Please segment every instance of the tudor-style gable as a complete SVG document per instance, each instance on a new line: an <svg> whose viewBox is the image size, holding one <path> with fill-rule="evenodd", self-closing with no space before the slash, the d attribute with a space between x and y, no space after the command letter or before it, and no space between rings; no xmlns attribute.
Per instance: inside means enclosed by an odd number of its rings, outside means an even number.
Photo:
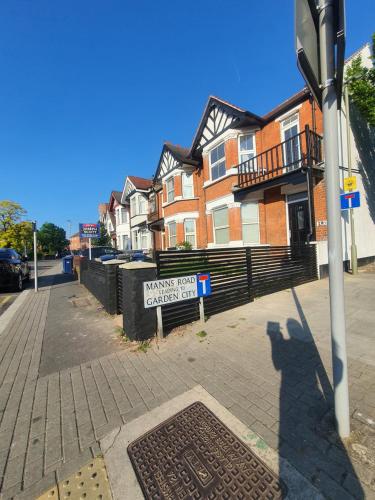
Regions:
<svg viewBox="0 0 375 500"><path fill-rule="evenodd" d="M159 181L175 169L182 168L186 165L192 166L194 167L198 165L198 162L188 157L189 149L176 145L169 143L165 143L163 147L154 179L155 181Z"/></svg>
<svg viewBox="0 0 375 500"><path fill-rule="evenodd" d="M262 118L256 115L231 104L216 97L210 96L198 128L193 141L189 156L193 158L200 155L204 147L208 145L216 138L229 129L250 126L261 126L263 122Z"/></svg>

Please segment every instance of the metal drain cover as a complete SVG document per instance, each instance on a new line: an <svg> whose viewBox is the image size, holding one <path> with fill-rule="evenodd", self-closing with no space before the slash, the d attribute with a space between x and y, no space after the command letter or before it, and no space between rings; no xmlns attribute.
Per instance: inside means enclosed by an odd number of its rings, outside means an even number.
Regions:
<svg viewBox="0 0 375 500"><path fill-rule="evenodd" d="M285 498L287 489L283 482L236 436L201 402L196 402L139 438L128 446L128 453L146 499L166 499L170 500L195 499L265 499L269 500Z"/></svg>

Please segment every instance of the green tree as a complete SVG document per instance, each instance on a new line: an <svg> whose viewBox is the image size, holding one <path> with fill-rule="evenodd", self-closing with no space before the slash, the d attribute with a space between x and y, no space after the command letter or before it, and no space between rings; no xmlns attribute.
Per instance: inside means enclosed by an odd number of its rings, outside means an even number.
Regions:
<svg viewBox="0 0 375 500"><path fill-rule="evenodd" d="M43 224L38 232L38 241L43 253L49 254L53 254L57 252L61 252L69 243L69 242L66 238L65 230L63 228L59 227L52 223L47 222Z"/></svg>
<svg viewBox="0 0 375 500"><path fill-rule="evenodd" d="M33 247L33 230L31 222L25 221L10 225L8 229L4 231L0 231L0 247L5 247L12 248L16 250L22 254L31 254Z"/></svg>
<svg viewBox="0 0 375 500"><path fill-rule="evenodd" d="M363 66L360 55L354 59L346 71L345 83L347 86L349 95L352 101L368 124L375 127L375 53L375 32L372 37L372 67L370 68Z"/></svg>
<svg viewBox="0 0 375 500"><path fill-rule="evenodd" d="M22 206L15 202L8 200L0 200L0 232L6 231L13 225L19 222L23 215L26 214L26 210Z"/></svg>
<svg viewBox="0 0 375 500"><path fill-rule="evenodd" d="M92 245L95 246L111 246L111 237L109 236L103 223L99 221L98 223L100 226L100 237L98 238L92 238Z"/></svg>

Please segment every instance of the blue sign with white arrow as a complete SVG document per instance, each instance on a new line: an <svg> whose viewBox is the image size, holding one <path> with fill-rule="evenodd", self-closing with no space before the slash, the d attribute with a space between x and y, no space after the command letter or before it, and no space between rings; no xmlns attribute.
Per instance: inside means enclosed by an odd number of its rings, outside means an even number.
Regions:
<svg viewBox="0 0 375 500"><path fill-rule="evenodd" d="M359 191L355 191L346 193L340 195L341 209L342 210L347 210L352 208L356 208L360 207L360 195Z"/></svg>
<svg viewBox="0 0 375 500"><path fill-rule="evenodd" d="M209 296L211 293L211 288L210 273L200 273L198 274L197 275L197 287L198 297L202 297Z"/></svg>

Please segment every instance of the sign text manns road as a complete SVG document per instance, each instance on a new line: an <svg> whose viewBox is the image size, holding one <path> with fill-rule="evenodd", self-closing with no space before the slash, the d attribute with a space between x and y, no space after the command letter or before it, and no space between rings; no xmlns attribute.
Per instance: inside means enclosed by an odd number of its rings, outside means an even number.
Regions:
<svg viewBox="0 0 375 500"><path fill-rule="evenodd" d="M145 282L143 283L144 291L144 307L147 308L160 306L176 302L192 299L198 297L197 286L197 275L192 275L190 276L178 277L152 281Z"/></svg>

